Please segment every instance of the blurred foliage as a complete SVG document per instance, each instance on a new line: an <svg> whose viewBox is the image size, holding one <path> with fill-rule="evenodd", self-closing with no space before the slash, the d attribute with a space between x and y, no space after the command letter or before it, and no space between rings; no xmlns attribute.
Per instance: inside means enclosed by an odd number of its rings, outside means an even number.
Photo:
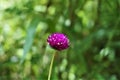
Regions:
<svg viewBox="0 0 120 80"><path fill-rule="evenodd" d="M47 44L46 40L49 35L54 32L60 32L64 33L69 37L71 45L69 49L63 51L58 53L55 57L52 74L51 80L120 80L120 62L119 64L120 58L120 0L0 0L0 80L47 80L48 72L51 58L54 50L50 48Z"/></svg>

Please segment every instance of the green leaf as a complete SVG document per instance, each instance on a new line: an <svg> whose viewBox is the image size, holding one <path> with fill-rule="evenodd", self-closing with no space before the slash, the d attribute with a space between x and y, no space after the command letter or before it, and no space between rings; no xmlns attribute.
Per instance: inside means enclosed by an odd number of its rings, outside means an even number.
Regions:
<svg viewBox="0 0 120 80"><path fill-rule="evenodd" d="M20 64L22 64L24 60L32 45L35 33L37 26L40 20L38 19L40 18L35 17L35 19L34 17L29 25L26 38L25 43L23 48L24 48L23 52L23 56L21 60Z"/></svg>

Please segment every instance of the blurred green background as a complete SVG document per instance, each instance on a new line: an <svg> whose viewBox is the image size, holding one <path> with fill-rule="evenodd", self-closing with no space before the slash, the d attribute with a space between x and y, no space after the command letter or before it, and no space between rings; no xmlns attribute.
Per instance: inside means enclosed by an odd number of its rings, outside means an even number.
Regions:
<svg viewBox="0 0 120 80"><path fill-rule="evenodd" d="M52 57L52 55L55 51L48 46L46 40L48 36L52 33L56 32L60 32L65 34L69 37L70 41L70 47L66 50L59 52L55 57L52 73L51 80L120 80L120 0L0 0L0 80L47 80L50 62Z"/></svg>

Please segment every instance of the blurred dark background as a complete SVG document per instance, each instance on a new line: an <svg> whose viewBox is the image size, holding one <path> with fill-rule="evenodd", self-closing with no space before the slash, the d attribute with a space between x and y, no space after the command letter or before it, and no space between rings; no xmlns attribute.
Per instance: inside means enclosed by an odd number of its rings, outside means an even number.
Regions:
<svg viewBox="0 0 120 80"><path fill-rule="evenodd" d="M120 80L120 0L0 0L0 80L47 80L48 72L51 59L52 55L55 51L47 45L46 41L49 34L56 32L60 32L65 34L69 37L70 41L70 47L66 50L60 52L56 55L53 67L52 75L50 80Z"/></svg>

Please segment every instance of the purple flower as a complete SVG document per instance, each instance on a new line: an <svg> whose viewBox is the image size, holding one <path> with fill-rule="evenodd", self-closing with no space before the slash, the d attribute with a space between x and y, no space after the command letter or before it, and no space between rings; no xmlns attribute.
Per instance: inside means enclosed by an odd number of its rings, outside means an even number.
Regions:
<svg viewBox="0 0 120 80"><path fill-rule="evenodd" d="M65 49L69 47L69 40L66 35L65 35L61 33L54 33L49 36L48 37L47 41L51 47L55 49L60 51Z"/></svg>

